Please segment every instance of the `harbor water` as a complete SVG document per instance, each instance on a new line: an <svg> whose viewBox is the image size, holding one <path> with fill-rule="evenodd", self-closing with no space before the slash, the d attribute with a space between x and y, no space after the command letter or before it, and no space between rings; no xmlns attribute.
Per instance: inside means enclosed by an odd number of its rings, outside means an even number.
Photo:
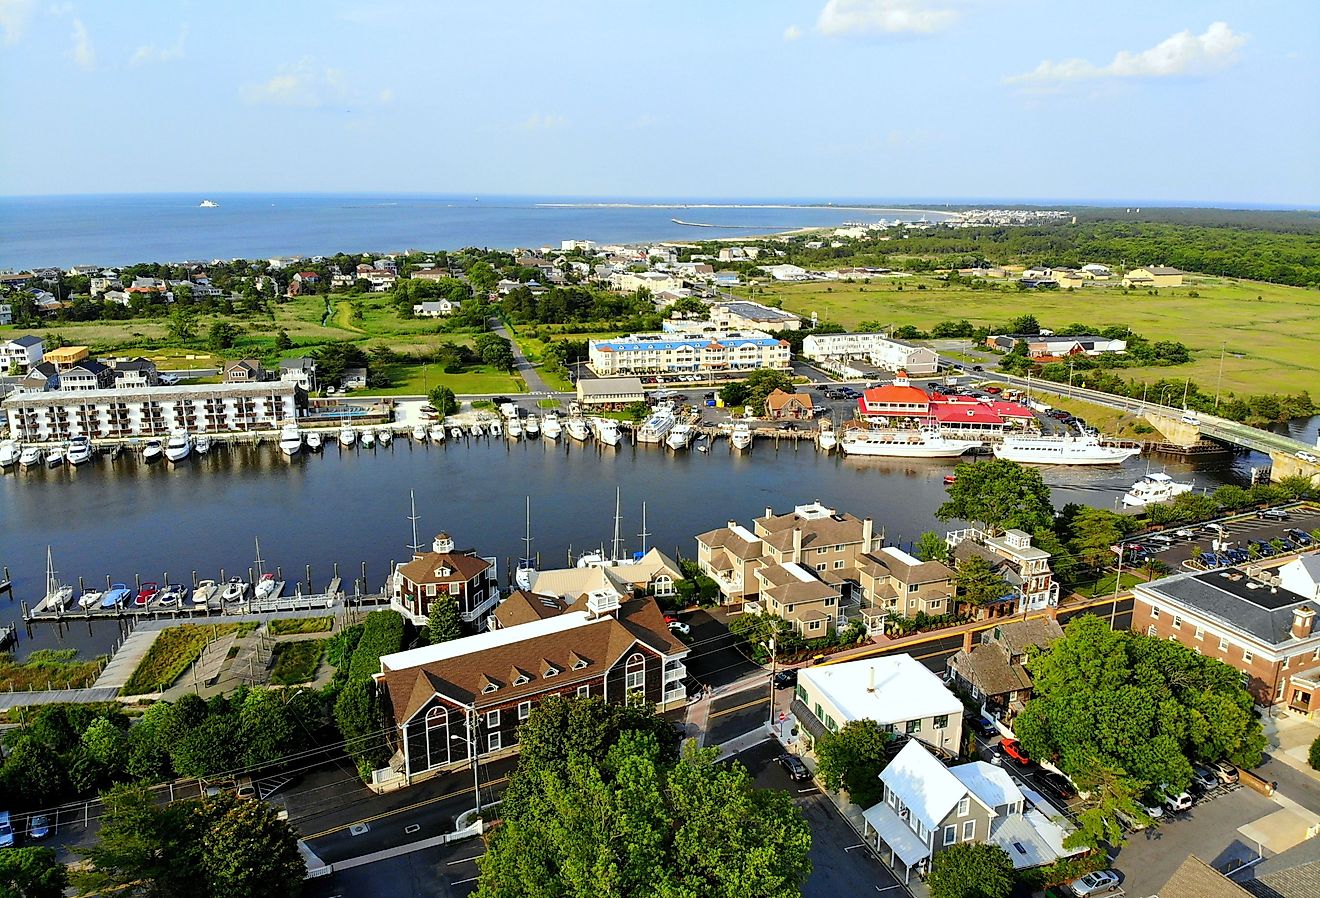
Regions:
<svg viewBox="0 0 1320 898"><path fill-rule="evenodd" d="M451 440L439 446L398 439L386 448L342 450L330 442L323 452L284 459L273 444L223 447L175 466L144 463L132 453L113 461L103 456L78 469L11 471L0 478L0 561L13 575L15 602L0 598L0 623L21 622L19 600L34 606L43 594L47 545L61 581L104 585L107 578L132 585L135 578L190 582L192 577L247 576L259 538L266 571L281 567L292 585L311 564L314 587L323 589L336 562L347 586L365 566L369 588L379 591L392 562L410 557L409 490L416 494L419 542L428 546L436 531L448 531L457 544L500 559L502 581L522 550L525 498L531 496L533 545L543 567L565 565L571 555L611 546L616 487L621 495L621 533L625 552L642 549L642 503L646 503L646 545L692 557L699 532L815 500L874 520L892 544L909 545L922 531L950 529L933 515L946 493L942 478L954 468L952 460L848 459L820 453L808 442L780 445L761 439L749 454L730 453L727 440L717 440L709 453L672 452L660 447L622 445L614 450L562 441ZM1216 455L1188 461L1136 458L1117 468L1042 468L1058 507L1070 501L1114 509L1117 498L1150 467L1211 489L1226 482L1245 483L1255 456ZM64 632L43 623L19 647L20 657L39 647L73 646L92 653L108 650L119 630L114 621L76 623Z"/></svg>

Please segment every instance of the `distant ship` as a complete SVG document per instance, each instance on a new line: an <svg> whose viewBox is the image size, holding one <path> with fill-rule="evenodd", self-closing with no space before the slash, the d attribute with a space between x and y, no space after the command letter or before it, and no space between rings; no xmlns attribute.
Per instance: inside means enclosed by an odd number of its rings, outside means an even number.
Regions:
<svg viewBox="0 0 1320 898"><path fill-rule="evenodd" d="M216 202L209 199L203 199L199 205L200 208L216 208L220 205Z"/></svg>

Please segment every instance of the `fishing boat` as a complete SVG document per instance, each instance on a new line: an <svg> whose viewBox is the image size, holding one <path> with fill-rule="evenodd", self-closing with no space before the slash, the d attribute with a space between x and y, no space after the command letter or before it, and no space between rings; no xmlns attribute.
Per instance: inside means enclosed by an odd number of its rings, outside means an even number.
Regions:
<svg viewBox="0 0 1320 898"><path fill-rule="evenodd" d="M318 452L323 448L323 437L319 432L311 431L306 436L305 442L306 447L309 451Z"/></svg>
<svg viewBox="0 0 1320 898"><path fill-rule="evenodd" d="M832 423L827 421L823 421L820 426L817 440L819 449L823 452L828 453L832 452L838 445L838 439Z"/></svg>
<svg viewBox="0 0 1320 898"><path fill-rule="evenodd" d="M393 436L393 432L387 428L379 430L378 435L378 440L382 446L389 446L392 442Z"/></svg>
<svg viewBox="0 0 1320 898"><path fill-rule="evenodd" d="M133 595L132 591L125 583L115 583L101 596L100 609L111 609L119 607L127 602Z"/></svg>
<svg viewBox="0 0 1320 898"><path fill-rule="evenodd" d="M754 436L749 425L745 422L737 422L733 427L729 436L731 444L735 449L742 450L750 449Z"/></svg>
<svg viewBox="0 0 1320 898"><path fill-rule="evenodd" d="M295 456L301 451L303 442L301 433L295 423L289 422L282 428L278 444L281 453L287 457L291 458Z"/></svg>
<svg viewBox="0 0 1320 898"><path fill-rule="evenodd" d="M455 439L461 439L464 435L463 428L459 425L453 425L450 429L450 436Z"/></svg>
<svg viewBox="0 0 1320 898"><path fill-rule="evenodd" d="M1111 465L1120 464L1127 459L1139 454L1141 450L1139 446L1124 446L1102 445L1096 436L1079 437L1063 436L1007 436L1002 443L993 447L995 458L1030 464L1075 465Z"/></svg>
<svg viewBox="0 0 1320 898"><path fill-rule="evenodd" d="M412 428L411 435L413 440L419 442L425 442L427 438L427 430L424 424L417 424Z"/></svg>
<svg viewBox="0 0 1320 898"><path fill-rule="evenodd" d="M365 448L371 448L375 446L376 438L374 431L367 429L362 431L360 438L361 445Z"/></svg>
<svg viewBox="0 0 1320 898"><path fill-rule="evenodd" d="M439 443L443 443L446 438L446 434L444 426L440 424L434 424L429 429L429 437L432 442Z"/></svg>
<svg viewBox="0 0 1320 898"><path fill-rule="evenodd" d="M677 423L671 429L665 439L666 446L675 451L680 451L688 448L696 433L692 425L685 423Z"/></svg>
<svg viewBox="0 0 1320 898"><path fill-rule="evenodd" d="M78 604L80 608L89 609L98 606L101 602L104 595L104 591L93 589L88 590L84 590L78 600Z"/></svg>
<svg viewBox="0 0 1320 898"><path fill-rule="evenodd" d="M497 419L491 421L489 427L491 436L496 437L501 436L502 432L501 422Z"/></svg>
<svg viewBox="0 0 1320 898"><path fill-rule="evenodd" d="M519 589L530 590L537 567L536 559L531 550L532 540L530 528L530 495L526 500L525 535L523 539L524 545L524 554L519 560L514 575L514 580Z"/></svg>
<svg viewBox="0 0 1320 898"><path fill-rule="evenodd" d="M65 460L65 447L57 445L47 450L45 463L48 468L55 468L63 465Z"/></svg>
<svg viewBox="0 0 1320 898"><path fill-rule="evenodd" d="M242 600L246 594L247 590L247 583L240 578L234 577L227 582L221 594L221 598L223 602L232 604Z"/></svg>
<svg viewBox="0 0 1320 898"><path fill-rule="evenodd" d="M16 442L11 439L0 441L0 468L6 468L14 466L18 461L21 450Z"/></svg>
<svg viewBox="0 0 1320 898"><path fill-rule="evenodd" d="M596 418L594 421L596 437L603 445L616 446L620 443L622 437L618 422L609 418Z"/></svg>
<svg viewBox="0 0 1320 898"><path fill-rule="evenodd" d="M61 610L73 599L73 586L59 583L53 564L51 549L48 545L47 556L46 591L45 603L46 610Z"/></svg>
<svg viewBox="0 0 1320 898"><path fill-rule="evenodd" d="M557 440L562 432L562 426L557 413L550 411L544 417L541 429L544 437L550 440Z"/></svg>
<svg viewBox="0 0 1320 898"><path fill-rule="evenodd" d="M538 437L540 434L540 424L537 415L529 414L525 421L523 426L526 434L529 438Z"/></svg>
<svg viewBox="0 0 1320 898"><path fill-rule="evenodd" d="M350 427L346 425L340 429L338 436L338 442L342 448L352 448L355 444L357 435L355 431Z"/></svg>
<svg viewBox="0 0 1320 898"><path fill-rule="evenodd" d="M586 420L580 417L569 417L566 427L567 433L574 439L580 441L586 441L590 439L591 433L590 429Z"/></svg>
<svg viewBox="0 0 1320 898"><path fill-rule="evenodd" d="M36 446L27 446L22 448L19 457L19 465L25 469L39 465L43 459L43 454L40 448Z"/></svg>
<svg viewBox="0 0 1320 898"><path fill-rule="evenodd" d="M143 460L148 463L157 461L163 457L163 446L161 442L153 439L146 442L142 450Z"/></svg>
<svg viewBox="0 0 1320 898"><path fill-rule="evenodd" d="M192 601L194 605L206 605L210 600L216 596L219 590L218 584L213 579L203 579L198 582L192 593Z"/></svg>
<svg viewBox="0 0 1320 898"><path fill-rule="evenodd" d="M205 455L210 451L212 444L211 437L205 434L200 434L195 438L193 448L196 453L200 455Z"/></svg>
<svg viewBox="0 0 1320 898"><path fill-rule="evenodd" d="M659 443L663 441L677 422L672 406L666 403L658 406L636 431L636 440L640 443Z"/></svg>
<svg viewBox="0 0 1320 898"><path fill-rule="evenodd" d="M186 431L178 430L171 433L164 450L165 458L172 463L179 463L187 458L191 450L191 441Z"/></svg>
<svg viewBox="0 0 1320 898"><path fill-rule="evenodd" d="M1170 501L1177 496L1193 491L1194 483L1179 483L1170 476L1161 472L1148 472L1123 495L1122 504L1129 507L1138 507Z"/></svg>
<svg viewBox="0 0 1320 898"><path fill-rule="evenodd" d="M92 456L92 446L88 437L80 435L71 439L66 455L67 462L75 467L91 460Z"/></svg>
<svg viewBox="0 0 1320 898"><path fill-rule="evenodd" d="M978 446L982 445L980 441L957 439L943 436L936 427L916 429L850 429L845 432L839 444L841 451L846 455L881 457L920 458L940 458L957 457Z"/></svg>
<svg viewBox="0 0 1320 898"><path fill-rule="evenodd" d="M506 434L509 439L514 440L518 440L521 436L523 431L520 419L515 415L507 419L506 428Z"/></svg>
<svg viewBox="0 0 1320 898"><path fill-rule="evenodd" d="M474 422L469 427L469 433L474 437L482 437L485 433L480 423Z"/></svg>

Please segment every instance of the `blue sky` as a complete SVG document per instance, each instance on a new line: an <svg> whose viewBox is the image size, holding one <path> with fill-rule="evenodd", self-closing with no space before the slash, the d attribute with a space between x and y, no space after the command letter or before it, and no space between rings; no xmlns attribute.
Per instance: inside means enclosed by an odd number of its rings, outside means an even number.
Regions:
<svg viewBox="0 0 1320 898"><path fill-rule="evenodd" d="M1106 199L1316 206L1320 199L1320 4L1312 0L1243 2L1092 0L696 0L581 2L156 2L0 0L0 110L9 126L0 146L0 194L117 192L354 191L655 197L974 198Z"/></svg>

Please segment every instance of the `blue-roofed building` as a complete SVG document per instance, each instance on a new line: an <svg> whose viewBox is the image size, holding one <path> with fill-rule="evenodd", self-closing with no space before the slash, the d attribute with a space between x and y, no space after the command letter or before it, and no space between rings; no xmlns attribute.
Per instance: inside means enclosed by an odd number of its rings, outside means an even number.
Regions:
<svg viewBox="0 0 1320 898"><path fill-rule="evenodd" d="M701 336L686 336L670 333L635 334L624 337L590 342L589 366L599 376L654 374L679 374L705 376L750 371L763 368L788 370L792 353L788 342L758 331L727 331Z"/></svg>

